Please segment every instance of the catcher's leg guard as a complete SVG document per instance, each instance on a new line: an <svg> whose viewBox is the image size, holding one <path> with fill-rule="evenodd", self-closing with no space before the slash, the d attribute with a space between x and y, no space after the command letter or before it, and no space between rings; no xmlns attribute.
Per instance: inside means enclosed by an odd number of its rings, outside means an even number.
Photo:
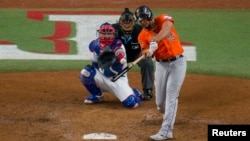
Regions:
<svg viewBox="0 0 250 141"><path fill-rule="evenodd" d="M140 100L143 100L143 96L140 92L140 91L134 88L133 87L133 91L136 96L140 98Z"/></svg>
<svg viewBox="0 0 250 141"><path fill-rule="evenodd" d="M125 99L122 103L124 107L130 108L134 108L138 107L141 103L141 94L137 89L133 89L134 95L131 95L126 98L128 99Z"/></svg>
<svg viewBox="0 0 250 141"><path fill-rule="evenodd" d="M90 94L91 95L86 98L85 103L94 103L102 101L102 94L101 90L96 84L95 79L94 81L94 77L96 73L96 72L95 68L90 65L87 65L87 66L83 68L81 72L80 79L82 83L86 88L89 92Z"/></svg>

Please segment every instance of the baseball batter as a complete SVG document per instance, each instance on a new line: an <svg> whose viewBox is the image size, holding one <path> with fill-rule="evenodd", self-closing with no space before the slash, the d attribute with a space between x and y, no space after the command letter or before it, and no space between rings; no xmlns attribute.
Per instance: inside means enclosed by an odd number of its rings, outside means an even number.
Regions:
<svg viewBox="0 0 250 141"><path fill-rule="evenodd" d="M81 71L80 75L80 79L83 84L90 94L84 101L87 104L91 104L103 101L103 92L109 92L115 95L122 103L124 107L131 108L135 108L139 106L141 102L142 94L136 89L131 88L128 82L127 74L120 78L116 81L112 83L111 79L114 75L119 73L123 68L127 66L126 57L126 52L124 47L122 43L119 39L115 39L115 30L110 23L105 23L100 26L98 31L99 37L91 42L89 45L89 49L92 54L91 62L92 60L92 65L88 65L84 67ZM112 59L110 52L114 52L115 56Z"/></svg>
<svg viewBox="0 0 250 141"><path fill-rule="evenodd" d="M164 140L173 138L173 128L176 116L178 104L178 96L186 74L186 69L187 65L184 56L182 55L184 51L182 47L177 33L173 25L174 21L172 17L166 14L162 14L154 18L151 10L146 6L141 6L136 9L135 14L136 18L141 24L145 28L139 33L138 39L141 45L144 56L151 56L153 55L156 61L155 76L155 88L156 102L157 108L163 115L163 120L161 128L157 134L150 136L151 140Z"/></svg>

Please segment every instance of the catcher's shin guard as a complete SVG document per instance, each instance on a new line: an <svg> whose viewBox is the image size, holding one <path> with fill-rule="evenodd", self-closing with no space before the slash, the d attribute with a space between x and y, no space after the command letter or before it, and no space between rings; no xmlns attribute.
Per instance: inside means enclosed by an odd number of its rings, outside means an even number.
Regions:
<svg viewBox="0 0 250 141"><path fill-rule="evenodd" d="M96 73L96 72L95 68L90 65L86 65L88 66L84 67L84 69L82 69L80 77L80 79L83 85L84 85L91 95L97 96L101 96L102 94L101 90L100 89L96 84L95 79L94 81L94 77Z"/></svg>
<svg viewBox="0 0 250 141"><path fill-rule="evenodd" d="M140 98L140 100L143 100L143 96L140 92L140 91L134 88L133 87L133 91L136 96Z"/></svg>
<svg viewBox="0 0 250 141"><path fill-rule="evenodd" d="M127 99L125 99L122 103L124 107L130 108L134 108L138 107L141 103L141 96L142 96L140 92L136 89L133 89L134 94L127 97Z"/></svg>

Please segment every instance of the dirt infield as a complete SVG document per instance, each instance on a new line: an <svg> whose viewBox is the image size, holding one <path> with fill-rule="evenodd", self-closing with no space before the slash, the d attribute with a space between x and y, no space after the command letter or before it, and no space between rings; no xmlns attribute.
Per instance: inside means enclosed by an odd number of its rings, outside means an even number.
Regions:
<svg viewBox="0 0 250 141"><path fill-rule="evenodd" d="M162 116L157 112L155 104L154 98L150 101L144 101L139 109L129 110L124 108L118 100L114 96L109 93L105 94L105 102L94 105L84 105L83 100L88 94L79 81L78 77L80 69L75 71L43 72L7 73L0 73L0 85L1 89L0 94L0 136L2 141L81 141L83 134L98 132L112 133L117 135L119 141L148 141L150 135L156 133L160 128L162 120ZM179 105L174 132L174 140L179 141L207 141L207 124L250 124L249 106L250 100L250 81L236 78L232 78L187 74L183 87L180 93ZM40 1L40 3L30 2L32 0L15 0L13 5L11 1L4 0L0 2L0 7L38 8L39 7L67 8L72 7L100 7L104 4L96 0L86 1L79 3L81 0L71 0L66 1L62 0L56 3L52 0L48 0ZM216 8L220 7L227 8L250 8L249 0L242 0L240 4L232 0L220 0L201 2L194 0L192 4L186 0L180 0L184 2L175 3L171 1L160 0L151 5L154 7L163 7L165 5L172 8ZM140 80L140 76L138 72L128 72L131 86L141 89ZM116 8L124 8L124 5L132 7L142 4L138 1L129 2L121 1L112 1L108 5L116 4ZM153 1L144 0L145 4L151 4ZM163 3L161 6L155 5Z"/></svg>

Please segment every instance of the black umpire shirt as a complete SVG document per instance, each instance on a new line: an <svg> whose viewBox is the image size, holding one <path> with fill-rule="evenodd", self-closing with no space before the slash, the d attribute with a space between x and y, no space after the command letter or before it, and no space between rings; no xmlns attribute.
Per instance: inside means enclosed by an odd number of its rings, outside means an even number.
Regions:
<svg viewBox="0 0 250 141"><path fill-rule="evenodd" d="M136 23L133 27L132 31L128 32L124 31L120 25L121 24L117 23L112 25L115 29L117 33L117 37L116 38L120 39L124 45L126 50L127 60L127 62L132 62L138 58L140 54L141 50L140 43L139 45L138 40L137 38L142 29L142 27Z"/></svg>

